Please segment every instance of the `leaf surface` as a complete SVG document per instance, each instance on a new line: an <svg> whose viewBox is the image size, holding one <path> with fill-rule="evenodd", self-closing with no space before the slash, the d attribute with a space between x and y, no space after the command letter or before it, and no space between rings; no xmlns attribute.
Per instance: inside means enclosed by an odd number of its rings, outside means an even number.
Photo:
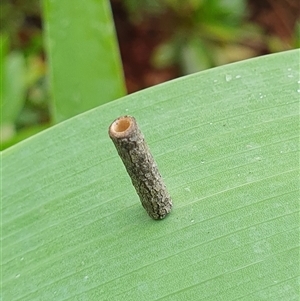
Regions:
<svg viewBox="0 0 300 301"><path fill-rule="evenodd" d="M2 152L3 195L2 208L2 300L152 300L298 300L299 292L299 49L220 67L185 77L138 92L84 113L51 128ZM162 221L151 220L142 207L107 132L109 125L116 117L127 114L135 116L144 134L173 199L174 207L170 215Z"/></svg>

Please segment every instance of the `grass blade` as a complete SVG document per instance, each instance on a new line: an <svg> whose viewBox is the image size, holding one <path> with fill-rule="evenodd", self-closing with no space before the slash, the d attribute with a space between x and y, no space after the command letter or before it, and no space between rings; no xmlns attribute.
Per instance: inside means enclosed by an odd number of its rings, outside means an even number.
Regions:
<svg viewBox="0 0 300 301"><path fill-rule="evenodd" d="M109 5L109 1L100 1L86 0L88 1L75 0L70 3L69 1L53 0L44 0L46 40L52 88L53 106L53 121L58 122L69 118L80 113L122 96L125 94L122 68L117 45L113 22Z"/></svg>

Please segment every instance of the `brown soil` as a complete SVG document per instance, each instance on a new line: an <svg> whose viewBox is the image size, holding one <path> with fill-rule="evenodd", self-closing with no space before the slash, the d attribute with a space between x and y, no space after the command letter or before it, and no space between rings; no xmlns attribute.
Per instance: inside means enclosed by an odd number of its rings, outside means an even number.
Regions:
<svg viewBox="0 0 300 301"><path fill-rule="evenodd" d="M163 18L148 15L144 17L142 21L135 25L130 20L121 2L112 1L112 7L114 19L123 65L128 94L142 89L174 78L179 75L179 71L176 66L160 69L155 69L151 64L151 59L154 49L164 41L169 38L170 34L165 30L164 25Z"/></svg>

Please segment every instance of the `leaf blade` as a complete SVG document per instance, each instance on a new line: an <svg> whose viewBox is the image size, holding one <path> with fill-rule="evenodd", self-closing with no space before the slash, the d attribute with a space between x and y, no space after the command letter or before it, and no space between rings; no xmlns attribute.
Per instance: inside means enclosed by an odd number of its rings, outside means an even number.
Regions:
<svg viewBox="0 0 300 301"><path fill-rule="evenodd" d="M46 41L52 86L53 106L53 119L56 123L95 107L125 95L125 89L122 70L112 18L108 1L73 1L71 6L68 2L53 0L55 1L43 0L45 17Z"/></svg>
<svg viewBox="0 0 300 301"><path fill-rule="evenodd" d="M259 58L217 68L189 76L136 93L78 116L3 152L3 224L3 295L8 299L36 300L40 299L73 300L111 300L173 300L192 299L198 296L204 300L229 299L254 300L292 300L298 297L297 283L299 276L297 265L299 212L298 195L299 158L298 121L297 59L299 50ZM168 218L159 222L152 221L143 210L112 144L107 135L108 124L121 114L133 114L137 119L161 171L174 202L174 209Z"/></svg>

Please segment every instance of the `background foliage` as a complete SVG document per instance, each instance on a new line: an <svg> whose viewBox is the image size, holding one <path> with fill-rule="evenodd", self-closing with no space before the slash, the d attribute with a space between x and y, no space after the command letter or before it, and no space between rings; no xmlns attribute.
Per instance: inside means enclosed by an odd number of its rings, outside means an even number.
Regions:
<svg viewBox="0 0 300 301"><path fill-rule="evenodd" d="M113 29L107 1L101 1L106 10L102 20L107 20L106 30L95 25L101 24L101 14L97 13L97 9L91 9L93 4L87 5L87 10L95 12L87 18L91 22L83 22L76 14L76 2L71 11L56 7L51 11L57 14L52 16L47 9L47 1L31 0L3 0L1 4L1 116L1 145L3 149L50 126L53 122L64 119L55 113L57 108L53 103L64 105L64 101L56 101L61 98L75 101L71 105L65 104L69 109L73 109L69 116L76 114L76 107L85 89L91 91L83 103L83 110L93 107L93 103L100 104L106 99L114 99L124 94L124 87ZM113 13L123 62L126 86L129 93L182 75L258 55L290 49L299 46L299 35L297 35L297 20L299 13L299 2L292 0L275 3L267 1L210 1L190 0L185 2L169 0L160 1L112 0ZM94 80L99 79L110 72L112 79L103 85L92 84ZM100 47L101 33L106 33L108 38L104 49ZM44 45L48 45L48 50L53 49L52 39L57 39L54 51L48 51L47 60ZM103 89L103 98L94 99L96 89ZM114 68L104 69L100 67L106 61L111 61ZM77 84L66 80L76 74ZM101 59L105 57L101 51L112 54L111 58ZM91 39L93 33L98 44L96 48ZM114 93L111 97L107 96L109 85ZM71 25L66 39L66 24ZM81 52L76 50L76 45L81 45ZM90 83L80 88L80 82ZM53 76L53 69L58 76ZM82 19L86 12L82 11ZM89 80L83 81L86 76ZM9 108L14 108L13 113Z"/></svg>

